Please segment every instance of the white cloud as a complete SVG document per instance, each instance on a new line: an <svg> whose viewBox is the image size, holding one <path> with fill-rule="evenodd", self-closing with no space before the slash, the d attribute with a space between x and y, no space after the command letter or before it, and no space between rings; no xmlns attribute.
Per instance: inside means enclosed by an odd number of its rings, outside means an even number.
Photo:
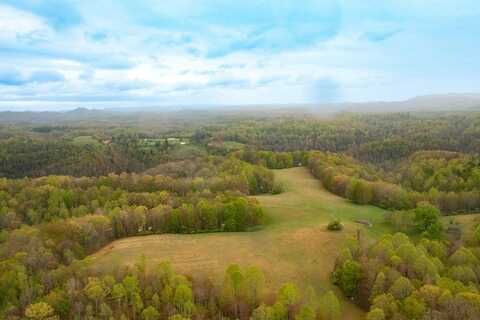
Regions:
<svg viewBox="0 0 480 320"><path fill-rule="evenodd" d="M395 0L378 3L374 1L341 1L326 12L337 15L326 26L328 37L315 37L316 25L309 25L312 19L294 26L295 30L289 30L290 24L282 20L289 17L290 8L303 5L293 2L285 7L283 12L266 13L258 17L254 11L244 18L249 23L238 23L242 13L231 17L235 22L229 23L225 17L209 17L214 20L212 24L196 19L198 15L211 15L213 10L190 0L176 6L168 2L154 8L153 14L171 21L155 20L141 21L149 13L115 1L87 1L77 2L83 23L61 30L53 29L39 16L7 6L0 5L0 69L7 70L14 65L24 78L40 69L62 74L65 80L54 83L27 83L20 85L0 86L0 100L62 100L89 101L89 105L129 104L209 103L226 104L282 102L308 102L331 100L395 99L435 90L470 88L479 77L471 72L479 67L477 56L479 52L478 42L472 41L476 29L457 17L470 18L480 7L469 0L433 6L434 0L408 2ZM148 1L138 8L144 8L157 3ZM191 16L197 25L185 20ZM263 21L264 16L272 18L272 21ZM470 11L465 9L468 2L472 7ZM329 19L328 14L323 14L321 19ZM261 19L256 25L252 17ZM291 18L298 22L301 15ZM205 23L196 30L199 21ZM69 105L74 102L54 102ZM311 34L313 39L302 39ZM96 97L101 97L98 102L92 101ZM448 50L454 44L455 50Z"/></svg>
<svg viewBox="0 0 480 320"><path fill-rule="evenodd" d="M0 37L1 41L10 41L28 39L31 41L38 40L47 40L51 35L51 30L43 20L37 16L5 5L0 5Z"/></svg>

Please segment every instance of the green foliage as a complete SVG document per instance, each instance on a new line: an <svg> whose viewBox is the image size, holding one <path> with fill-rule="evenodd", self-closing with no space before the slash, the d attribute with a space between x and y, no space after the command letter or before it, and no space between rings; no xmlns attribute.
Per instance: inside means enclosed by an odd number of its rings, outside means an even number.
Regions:
<svg viewBox="0 0 480 320"><path fill-rule="evenodd" d="M55 238L64 234L58 229L65 229L79 221L89 220L88 213L95 213L109 220L114 237L118 238L139 233L188 233L210 231L223 231L223 224L230 223L226 231L243 231L262 222L264 213L255 200L246 198L237 192L213 193L208 189L208 185L204 184L205 189L195 190L193 185L182 180L174 180L161 176L111 175L107 177L93 178L47 177L41 179L16 181L5 180L4 188L7 192L0 190L0 197L5 199L6 206L0 208L0 226L11 229L18 227L21 222L36 224L61 219L68 220L61 223L56 221L44 226L43 230L50 232L57 228ZM112 234L101 234L109 240ZM189 189L193 189L194 193L183 194ZM213 182L217 189L219 180Z"/></svg>
<svg viewBox="0 0 480 320"><path fill-rule="evenodd" d="M341 154L324 153L316 151L309 154L308 165L312 173L321 180L326 189L338 195L349 199L358 204L372 204L383 208L399 210L411 209L415 208L417 203L427 201L432 203L445 213L451 213L467 211L474 211L480 209L480 191L475 188L475 183L469 183L470 187L466 188L443 188L441 192L433 186L427 190L413 190L399 177L404 177L400 174L386 174L380 169L368 164L360 163L354 159ZM434 234L439 232L440 225L432 225L430 233ZM478 158L474 163L469 164L469 168L477 166ZM462 166L452 170L454 172L463 170ZM429 168L433 173L437 169ZM416 161L414 157L411 161Z"/></svg>
<svg viewBox="0 0 480 320"><path fill-rule="evenodd" d="M426 307L425 303L421 300L413 296L410 296L403 300L402 307L403 313L410 319L414 320L419 319L423 319L424 315L425 315Z"/></svg>
<svg viewBox="0 0 480 320"><path fill-rule="evenodd" d="M176 308L181 314L185 316L189 316L193 313L194 309L193 302L193 294L191 288L185 284L181 284L175 289L174 300L174 304Z"/></svg>
<svg viewBox="0 0 480 320"><path fill-rule="evenodd" d="M382 309L378 308L374 308L376 309L372 309L367 315L367 320L385 320L385 315Z"/></svg>
<svg viewBox="0 0 480 320"><path fill-rule="evenodd" d="M350 269L360 268L362 276L357 286L362 289L355 294L357 301L370 304L370 311L366 319L422 319L429 314L435 314L464 320L478 318L480 314L477 303L480 299L478 292L479 281L475 271L479 263L477 255L469 248L461 246L451 253L445 245L453 245L443 240L432 240L424 238L416 243L403 234L398 233L394 235L385 235L379 239L374 244L364 247L353 257L356 267ZM432 206L424 204L420 206L419 215L419 223L424 226L435 221ZM337 283L347 296L351 296L352 290L341 282L345 272L345 264L337 263L334 275ZM465 300L459 296L469 296Z"/></svg>
<svg viewBox="0 0 480 320"><path fill-rule="evenodd" d="M307 152L304 151L286 152L258 151L248 150L243 150L235 153L235 155L239 158L250 163L255 164L259 164L271 169L282 169L305 165L307 162Z"/></svg>
<svg viewBox="0 0 480 320"><path fill-rule="evenodd" d="M362 276L362 269L360 264L355 261L351 260L346 260L343 264L336 272L336 278L337 278L336 282L344 292L347 297L353 297L357 294Z"/></svg>
<svg viewBox="0 0 480 320"><path fill-rule="evenodd" d="M341 315L341 309L340 304L337 298L333 292L329 291L323 295L320 300L320 304L319 311L320 314L322 319L329 320L336 320L340 319Z"/></svg>
<svg viewBox="0 0 480 320"><path fill-rule="evenodd" d="M331 231L339 231L343 229L343 224L338 220L334 220L330 222L329 222L327 226L327 229Z"/></svg>
<svg viewBox="0 0 480 320"><path fill-rule="evenodd" d="M25 311L25 316L29 319L42 320L49 319L53 319L54 311L54 310L49 304L42 302L38 302L40 303L35 303L28 306Z"/></svg>
<svg viewBox="0 0 480 320"><path fill-rule="evenodd" d="M300 293L298 289L295 285L291 283L286 283L280 290L278 296L278 301L282 303L286 306L290 306L294 305L298 303L300 299Z"/></svg>
<svg viewBox="0 0 480 320"><path fill-rule="evenodd" d="M225 282L220 290L207 282L192 282L187 278L174 272L169 263L163 262L150 269L142 268L143 263L140 259L136 268L128 268L122 271L124 277L118 280L110 275L101 276L86 265L76 265L64 266L51 272L58 281L54 288L32 292L35 296L27 298L42 302L29 303L24 310L20 303L12 300L7 308L0 311L15 314L20 311L27 319L50 320L63 318L108 319L117 316L121 319L141 319L145 320L170 319L223 318L243 317L257 319L285 320L289 319L312 320L317 318L316 307L316 294L309 289L304 298L294 283L286 283L279 291L276 299L272 300L273 294L268 292L264 297L264 276L261 270L253 266L242 269L237 265L232 265L225 271ZM324 319L339 319L340 306L334 294L330 292L319 301L324 304ZM61 314L56 310L62 303L71 303L72 308L61 308ZM30 288L24 287L18 292L22 294ZM96 273L96 277L91 274Z"/></svg>
<svg viewBox="0 0 480 320"><path fill-rule="evenodd" d="M296 315L295 320L314 320L316 319L316 315L314 310L310 307L309 306L305 306L301 308L299 313Z"/></svg>
<svg viewBox="0 0 480 320"><path fill-rule="evenodd" d="M274 196L275 195L279 194L285 191L285 187L282 183L276 182L275 181L271 192Z"/></svg>
<svg viewBox="0 0 480 320"><path fill-rule="evenodd" d="M405 211L401 211L393 213L387 217L387 222L398 230L414 234L418 234L431 239L441 239L444 235L445 229L440 219L440 212L436 207L427 202L419 202L416 209Z"/></svg>
<svg viewBox="0 0 480 320"><path fill-rule="evenodd" d="M409 279L405 277L401 276L393 283L389 290L389 294L390 293L398 300L402 300L409 296L414 290L414 288Z"/></svg>
<svg viewBox="0 0 480 320"><path fill-rule="evenodd" d="M406 187L421 192L428 192L433 189L442 192L458 192L479 190L480 180L480 163L478 158L467 155L461 153L445 151L421 151L414 154L401 164L397 170L398 181Z"/></svg>
<svg viewBox="0 0 480 320"><path fill-rule="evenodd" d="M357 204L364 205L371 203L373 196L373 192L372 188L370 184L362 180L352 179L346 189L346 194L347 198Z"/></svg>
<svg viewBox="0 0 480 320"><path fill-rule="evenodd" d="M424 232L429 233L429 232L433 225L439 223L439 210L431 204L423 202L425 203L419 203L414 211L415 214L414 219L416 229L420 233Z"/></svg>
<svg viewBox="0 0 480 320"><path fill-rule="evenodd" d="M477 244L480 244L480 224L476 226L474 233L474 239Z"/></svg>
<svg viewBox="0 0 480 320"><path fill-rule="evenodd" d="M331 119L261 118L219 118L185 119L175 120L173 114L166 123L152 114L153 126L143 128L138 125L140 120L128 119L127 125L112 119L106 126L97 121L54 125L8 125L0 128L0 177L19 178L26 176L41 178L0 179L0 317L40 319L70 318L95 319L184 319L199 318L306 319L338 319L340 315L338 299L331 293L321 296L318 316L314 294L303 294L292 284L284 285L275 298L265 299L265 277L259 269L233 266L228 270L221 288L191 282L163 264L150 273L141 262L135 269L118 271L114 277L102 277L88 269L86 256L115 239L133 235L157 233L188 233L218 231L243 231L262 223L264 213L257 202L246 196L281 192L283 188L275 183L271 170L306 165L328 190L355 203L397 210L388 217L388 222L398 230L422 236L417 243L399 234L384 236L372 245L365 241L340 251L333 278L346 295L363 305L372 305L367 319L423 319L426 315L463 320L479 318L479 257L477 248L467 246L480 244L480 229L473 232L468 243L448 243L439 213L474 212L480 208L480 174L478 154L479 145L478 114L410 114L344 115ZM1 121L6 121L11 115L3 113ZM342 224L331 223L328 228L336 228ZM423 151L432 149L457 151Z"/></svg>

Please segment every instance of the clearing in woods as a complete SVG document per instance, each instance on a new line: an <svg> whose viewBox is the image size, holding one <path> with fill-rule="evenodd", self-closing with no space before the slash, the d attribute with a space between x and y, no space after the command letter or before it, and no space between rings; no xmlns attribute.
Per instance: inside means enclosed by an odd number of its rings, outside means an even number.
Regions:
<svg viewBox="0 0 480 320"><path fill-rule="evenodd" d="M229 264L237 263L243 266L256 265L264 270L269 286L275 288L287 281L293 281L301 287L311 284L320 292L332 287L329 280L329 275L333 268L334 261L345 239L351 235L355 235L358 228L366 231L362 233L374 236L389 231L383 224L383 217L386 211L372 206L359 206L332 194L322 188L320 183L303 167L275 171L276 178L284 184L286 191L278 195L266 195L257 197L267 212L270 220L265 227L255 232L198 234L188 235L172 234L141 236L122 239L112 243L93 255L93 260L96 268L107 269L120 265L130 265L138 261L141 255L145 255L151 264L166 260L170 261L175 269L180 273L196 275L200 274L219 276L214 281L220 280ZM342 319L363 319L364 312L346 300L342 300L344 314ZM342 232L330 232L326 230L326 224L333 219L340 219L346 227ZM356 219L370 220L374 226L370 228L354 223ZM341 294L336 290L337 296L341 298Z"/></svg>

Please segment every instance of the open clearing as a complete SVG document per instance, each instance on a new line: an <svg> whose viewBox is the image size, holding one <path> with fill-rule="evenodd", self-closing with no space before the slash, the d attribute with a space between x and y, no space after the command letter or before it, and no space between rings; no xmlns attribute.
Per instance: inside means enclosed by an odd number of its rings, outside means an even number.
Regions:
<svg viewBox="0 0 480 320"><path fill-rule="evenodd" d="M153 235L121 239L112 243L93 255L95 266L102 269L109 269L116 265L129 265L135 263L143 253L148 259L149 263L157 263L168 259L177 271L186 274L195 274L214 275L223 278L224 271L230 263L259 266L265 271L270 287L275 288L287 281L296 282L301 288L311 283L319 292L332 287L329 282L329 274L333 268L334 261L346 237L355 235L357 228L372 236L389 231L383 224L383 216L387 211L371 206L359 206L351 203L324 190L318 181L303 167L275 171L276 178L285 185L286 191L278 195L267 195L257 197L267 212L270 219L266 226L259 231L239 233L219 233L184 235ZM344 299L343 304L344 314L343 319L363 319L363 311ZM339 219L344 223L345 229L340 232L328 232L325 225L334 218ZM373 223L373 227L367 228L354 222L357 219L365 219ZM338 298L343 296L336 291Z"/></svg>

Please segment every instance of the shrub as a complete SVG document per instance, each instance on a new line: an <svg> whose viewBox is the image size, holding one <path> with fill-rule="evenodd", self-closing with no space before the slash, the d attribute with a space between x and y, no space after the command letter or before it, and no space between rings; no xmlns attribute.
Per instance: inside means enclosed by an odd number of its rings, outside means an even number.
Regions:
<svg viewBox="0 0 480 320"><path fill-rule="evenodd" d="M331 231L339 231L343 229L343 225L339 220L335 220L333 221L332 221L328 224L327 229Z"/></svg>
<svg viewBox="0 0 480 320"><path fill-rule="evenodd" d="M285 189L283 184L278 182L275 182L272 189L271 193L274 195L280 194L280 193L284 192Z"/></svg>

